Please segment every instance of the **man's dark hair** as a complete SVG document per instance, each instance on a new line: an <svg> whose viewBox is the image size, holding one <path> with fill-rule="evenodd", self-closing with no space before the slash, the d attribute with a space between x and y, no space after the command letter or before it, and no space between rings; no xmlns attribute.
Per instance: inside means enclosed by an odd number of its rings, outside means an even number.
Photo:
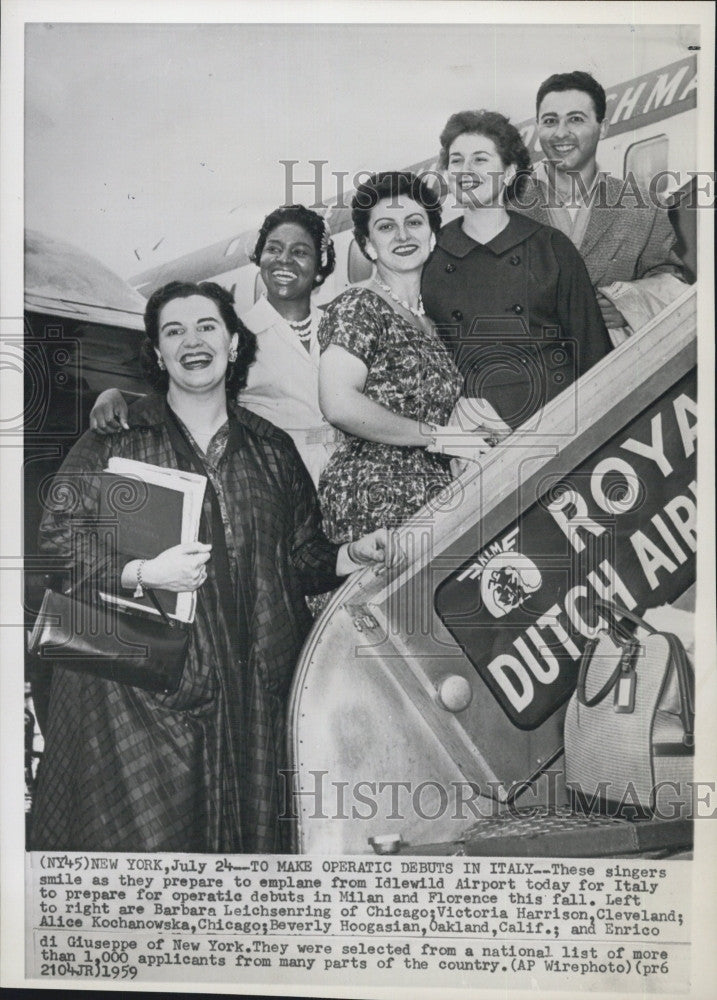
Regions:
<svg viewBox="0 0 717 1000"><path fill-rule="evenodd" d="M595 113L598 122L602 122L605 118L606 108L606 94L604 88L589 73L577 70L569 73L554 74L542 83L538 90L536 100L536 118L539 114L540 107L544 98L548 93L572 90L582 91L590 96L594 105Z"/></svg>

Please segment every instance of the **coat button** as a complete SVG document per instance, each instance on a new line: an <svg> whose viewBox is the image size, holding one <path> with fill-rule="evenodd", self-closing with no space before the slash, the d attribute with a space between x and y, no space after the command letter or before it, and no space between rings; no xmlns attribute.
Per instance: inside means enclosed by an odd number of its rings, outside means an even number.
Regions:
<svg viewBox="0 0 717 1000"><path fill-rule="evenodd" d="M463 319L463 313L459 310L454 310L451 314L452 318L456 321L459 322Z"/></svg>
<svg viewBox="0 0 717 1000"><path fill-rule="evenodd" d="M456 268L455 264L450 263L445 266L445 272L447 273L451 273L455 272Z"/></svg>
<svg viewBox="0 0 717 1000"><path fill-rule="evenodd" d="M515 304L511 307L513 312L517 315L521 315L523 311L523 307L519 304Z"/></svg>
<svg viewBox="0 0 717 1000"><path fill-rule="evenodd" d="M514 266L515 266L519 265L521 261L521 257L517 254L510 257L510 264Z"/></svg>

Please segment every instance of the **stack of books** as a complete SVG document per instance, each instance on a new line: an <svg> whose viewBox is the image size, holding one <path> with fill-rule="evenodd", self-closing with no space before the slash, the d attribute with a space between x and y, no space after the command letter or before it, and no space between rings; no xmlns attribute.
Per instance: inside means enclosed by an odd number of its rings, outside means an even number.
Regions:
<svg viewBox="0 0 717 1000"><path fill-rule="evenodd" d="M136 559L151 559L173 546L197 541L206 481L206 477L197 474L112 456L102 477L100 500L100 517L103 527L116 531L117 550L129 561ZM168 616L184 622L193 622L196 607L196 592L176 592L154 589L155 596ZM160 615L148 596L138 597L100 592L102 599L124 610Z"/></svg>

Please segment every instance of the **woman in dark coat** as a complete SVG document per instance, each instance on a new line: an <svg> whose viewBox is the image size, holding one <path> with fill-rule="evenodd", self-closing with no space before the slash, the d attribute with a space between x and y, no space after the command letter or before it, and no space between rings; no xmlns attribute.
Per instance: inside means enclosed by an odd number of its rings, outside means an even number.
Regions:
<svg viewBox="0 0 717 1000"><path fill-rule="evenodd" d="M530 158L517 130L499 113L482 111L457 113L450 118L441 135L441 165L447 172L449 186L464 216L447 224L438 234L436 247L423 272L422 294L426 312L432 317L464 376L464 395L486 398L513 429L539 414L541 408L605 355L611 346L588 274L577 250L565 235L510 210L509 197L530 167Z"/></svg>
<svg viewBox="0 0 717 1000"><path fill-rule="evenodd" d="M139 583L177 592L197 590L198 600L188 655L179 690L166 696L55 667L45 747L32 819L32 842L34 849L209 852L276 852L289 847L288 822L281 823L286 703L295 663L311 622L303 596L336 587L342 576L364 562L384 561L386 535L379 531L347 546L334 545L323 536L313 484L290 438L265 420L226 401L244 385L255 348L254 336L237 319L229 293L215 284L172 284L156 291L147 304L145 359L150 380L159 393L143 398L129 410L129 429L107 437L88 431L71 451L51 489L41 528L41 551L61 558L70 573L93 572L103 586L131 590ZM214 515L208 485L199 535L209 542L175 546L153 559L125 562L116 552L96 552L99 481L111 455L192 471L200 461L215 493ZM217 536L223 526L228 558L222 561Z"/></svg>

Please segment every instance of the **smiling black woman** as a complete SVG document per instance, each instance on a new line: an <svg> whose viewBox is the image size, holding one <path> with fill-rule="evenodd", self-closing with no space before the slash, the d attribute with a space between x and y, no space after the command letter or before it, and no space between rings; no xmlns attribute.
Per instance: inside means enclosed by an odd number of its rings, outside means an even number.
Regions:
<svg viewBox="0 0 717 1000"><path fill-rule="evenodd" d="M287 205L275 209L263 220L250 258L258 267L266 291L242 317L242 321L257 337L257 353L238 398L240 404L284 430L291 436L315 484L341 436L324 418L318 403L319 349L317 333L321 314L312 301L312 294L334 270L335 252L326 224L319 214L301 205ZM118 389L107 389L98 398L91 413L91 426L102 434L117 431L126 417L127 405Z"/></svg>

